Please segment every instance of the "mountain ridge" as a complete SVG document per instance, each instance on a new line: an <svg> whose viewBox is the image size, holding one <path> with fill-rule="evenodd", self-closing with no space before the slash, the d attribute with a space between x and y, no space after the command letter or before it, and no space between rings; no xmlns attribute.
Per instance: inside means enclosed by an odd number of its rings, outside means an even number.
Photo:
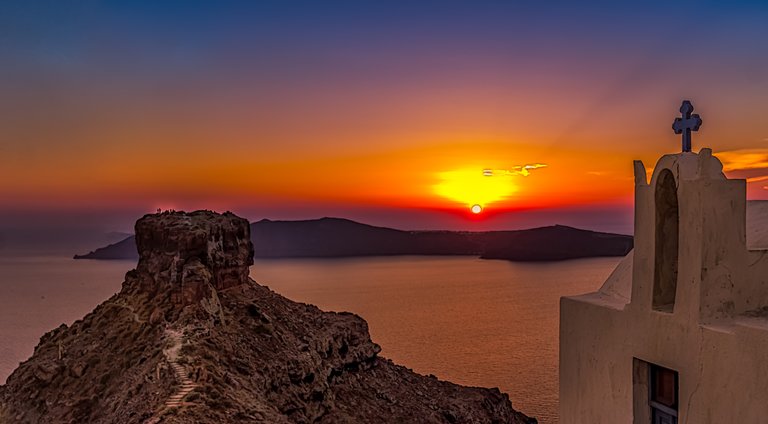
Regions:
<svg viewBox="0 0 768 424"><path fill-rule="evenodd" d="M485 259L501 259L525 261L561 260L597 256L624 256L632 249L632 236L584 230L563 225L555 225L522 230L479 231L425 230L402 230L371 225L343 218L324 217L310 220L275 220L263 219L250 224L255 258L315 258L414 255L465 255L478 256ZM136 259L135 242L131 236L121 241L95 250L85 255L75 255L74 259Z"/></svg>

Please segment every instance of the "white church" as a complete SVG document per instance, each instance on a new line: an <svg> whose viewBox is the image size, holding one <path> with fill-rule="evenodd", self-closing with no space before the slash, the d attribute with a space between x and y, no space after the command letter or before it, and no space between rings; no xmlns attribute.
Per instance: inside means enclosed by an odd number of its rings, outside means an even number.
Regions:
<svg viewBox="0 0 768 424"><path fill-rule="evenodd" d="M725 178L720 161L707 148L695 153L690 151L690 134L702 124L698 115L691 115L693 108L686 100L673 128L683 135L683 153L662 156L648 182L644 165L635 160L635 246L597 292L560 299L560 422L587 424L693 424L768 423L768 238L768 202L746 202L746 181Z"/></svg>

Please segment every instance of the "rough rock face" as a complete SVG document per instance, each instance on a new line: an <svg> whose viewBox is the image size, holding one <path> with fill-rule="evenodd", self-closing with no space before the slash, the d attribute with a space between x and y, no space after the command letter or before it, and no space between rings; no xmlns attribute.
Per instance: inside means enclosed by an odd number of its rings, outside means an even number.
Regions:
<svg viewBox="0 0 768 424"><path fill-rule="evenodd" d="M186 305L197 302L215 291L241 284L248 279L248 267L253 264L253 247L249 237L250 226L249 222L230 213L219 215L205 210L189 213L169 212L145 216L136 222L136 244L140 256L137 270L142 279L142 287L146 292L171 291L174 302Z"/></svg>
<svg viewBox="0 0 768 424"><path fill-rule="evenodd" d="M0 389L0 422L40 423L247 423L536 423L513 409L507 395L495 389L465 387L419 375L378 356L380 347L371 341L366 322L354 314L324 312L311 305L292 302L247 278L252 253L247 222L233 215L195 212L148 215L137 222L136 230L140 261L136 270L128 272L121 291L70 327L63 325L43 336L32 357L19 366Z"/></svg>

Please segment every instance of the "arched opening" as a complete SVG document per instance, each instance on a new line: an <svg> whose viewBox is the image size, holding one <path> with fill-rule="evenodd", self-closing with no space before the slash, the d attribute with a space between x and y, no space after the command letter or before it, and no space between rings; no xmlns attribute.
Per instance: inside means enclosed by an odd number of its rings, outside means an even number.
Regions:
<svg viewBox="0 0 768 424"><path fill-rule="evenodd" d="M658 176L655 191L655 261L653 299L652 307L656 310L668 312L673 312L675 299L678 273L679 223L679 214L676 182L671 170L663 169Z"/></svg>

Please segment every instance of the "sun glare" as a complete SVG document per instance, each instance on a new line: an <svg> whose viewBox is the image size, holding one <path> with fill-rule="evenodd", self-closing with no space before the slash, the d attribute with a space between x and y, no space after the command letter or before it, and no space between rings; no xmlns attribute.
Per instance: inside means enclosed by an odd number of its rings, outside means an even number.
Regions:
<svg viewBox="0 0 768 424"><path fill-rule="evenodd" d="M511 196L517 189L514 183L508 178L483 175L483 169L462 169L452 171L442 172L437 175L440 180L434 187L434 192L440 196L464 205L474 213L482 212L483 208L492 203L503 200Z"/></svg>

